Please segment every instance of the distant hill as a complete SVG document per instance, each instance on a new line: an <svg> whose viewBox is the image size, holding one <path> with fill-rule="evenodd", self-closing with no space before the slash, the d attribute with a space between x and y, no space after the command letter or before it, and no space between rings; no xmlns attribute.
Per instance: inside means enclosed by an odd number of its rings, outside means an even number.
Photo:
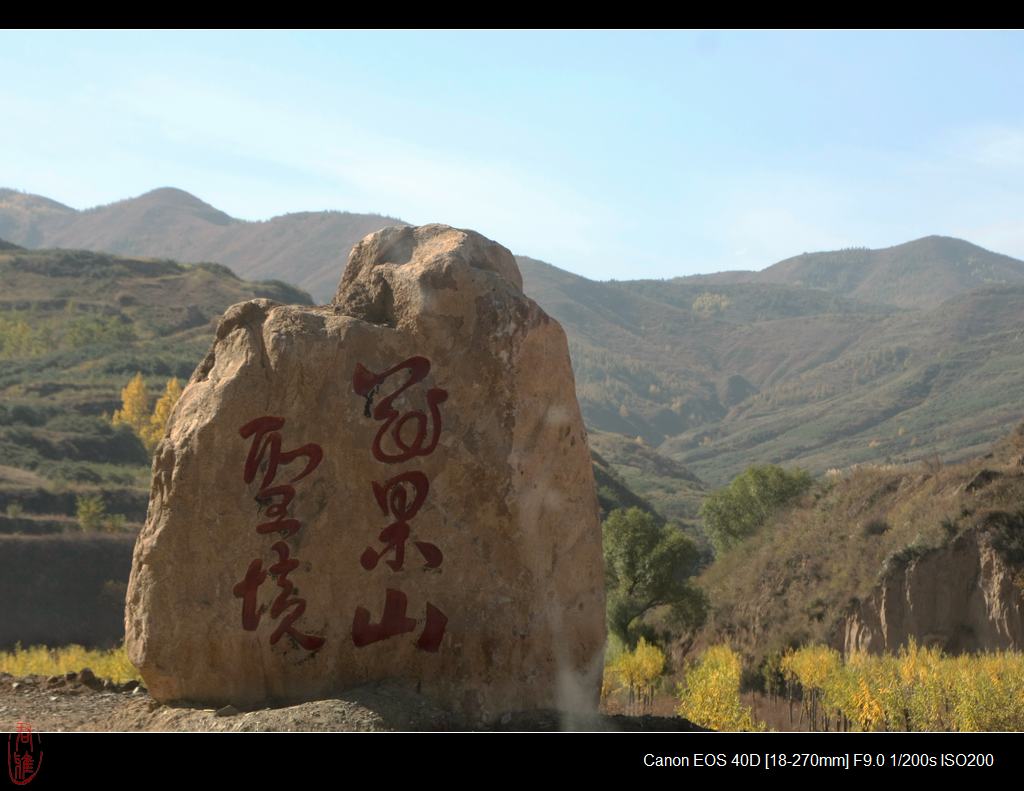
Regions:
<svg viewBox="0 0 1024 791"><path fill-rule="evenodd" d="M312 304L309 294L279 281L243 281L224 265L208 263L185 265L168 260L140 259L75 250L28 250L0 244L0 524L0 532L51 533L76 528L73 516L80 495L102 495L108 510L136 523L144 520L150 485L150 457L136 437L125 427L113 427L108 417L121 406L120 391L137 371L144 375L152 404L171 376L186 381L209 349L218 320L228 306L257 296L291 304ZM602 510L637 506L656 513L655 508L631 488L606 461L593 454ZM668 461L669 469L682 469Z"/></svg>
<svg viewBox="0 0 1024 791"><path fill-rule="evenodd" d="M168 258L183 262L215 261L229 266L242 277L254 279L283 279L311 293L322 304L332 297L351 247L364 236L389 225L405 224L396 219L377 215L336 212L310 212L287 214L260 223L234 219L185 191L163 187L133 198L81 212L43 197L0 188L0 237L29 248L71 248L113 253L126 256Z"/></svg>
<svg viewBox="0 0 1024 791"><path fill-rule="evenodd" d="M956 296L934 309L895 314L866 326L848 326L847 336L831 356L822 356L770 382L751 377L759 392L731 407L715 426L695 427L666 440L658 450L687 464L706 479L722 482L755 460L805 465L815 472L870 461L906 461L935 455L951 461L978 453L1024 415L1024 348L1019 318L1024 314L1024 285L981 289ZM786 338L766 326L762 335L767 344L786 344Z"/></svg>
<svg viewBox="0 0 1024 791"><path fill-rule="evenodd" d="M773 283L817 289L874 303L906 307L934 307L951 297L972 289L1001 284L1014 285L1024 284L1024 262L992 252L960 239L941 236L931 236L880 250L858 248L828 252L806 253L779 262L759 272L729 272L680 279L705 283Z"/></svg>
<svg viewBox="0 0 1024 791"><path fill-rule="evenodd" d="M183 262L216 261L230 267L243 277L283 279L309 291L319 302L326 302L333 294L351 246L367 234L386 226L406 223L393 217L332 211L292 213L259 222L237 220L185 191L162 187L131 199L80 211L44 197L0 188L0 237L29 248L50 247L78 248L134 256L170 258ZM961 239L931 236L880 250L861 248L800 254L758 271L737 271L677 278L666 282L683 290L740 284L775 285L817 290L869 303L901 307L933 307L960 293L989 285L1024 284L1024 262L982 248Z"/></svg>
<svg viewBox="0 0 1024 791"><path fill-rule="evenodd" d="M311 304L309 295L284 283L244 281L220 264L181 265L167 260L143 260L84 251L34 250L0 249L0 505L0 531L45 532L63 527L60 519L34 520L31 515L73 515L78 495L101 492L110 511L139 522L144 518L148 494L150 458L139 442L125 427L112 428L108 417L121 406L120 391L137 371L145 375L153 400L171 376L186 380L209 349L216 322L228 305L259 296L287 303Z"/></svg>
<svg viewBox="0 0 1024 791"><path fill-rule="evenodd" d="M680 525L707 558L711 558L711 548L700 525L699 508L707 492L707 486L693 473L678 461L664 456L640 439L631 439L618 434L589 429L588 440L594 460L600 501L616 500L616 507L638 506L654 512ZM615 480L644 501L636 503L628 502L623 498L614 496L615 484L605 480L604 472L614 475ZM605 492L605 486L611 487L612 492Z"/></svg>
<svg viewBox="0 0 1024 791"><path fill-rule="evenodd" d="M75 214L75 210L60 203L41 196L0 188L0 237L27 247L39 247L45 244L44 238L49 229L61 226L67 219Z"/></svg>
<svg viewBox="0 0 1024 791"><path fill-rule="evenodd" d="M520 257L527 292L567 328L583 413L590 428L643 439L662 455L677 460L710 485L720 486L752 463L800 464L816 473L854 463L922 458L937 453L950 460L976 453L1024 415L1024 347L1020 342L1019 316L1024 315L1024 284L982 287L957 293L936 307L912 309L866 302L826 291L779 283L730 282L711 285L690 277L665 281L593 282L540 262Z"/></svg>
<svg viewBox="0 0 1024 791"><path fill-rule="evenodd" d="M947 459L964 458L994 439L1008 423L1024 417L1024 358L1016 316L1024 315L1024 263L957 239L933 236L882 250L855 249L799 255L757 272L731 272L663 280L595 282L529 257L518 257L527 293L567 329L583 415L590 429L635 439L715 487L754 462L804 465L816 473L858 462L924 458L937 453ZM238 221L180 189L159 189L137 198L81 212L38 196L0 190L0 237L31 247L41 242L112 249L127 254L215 260L248 277L274 277L305 286L322 303L334 293L349 246L366 234L398 219L333 212L293 214L258 223ZM628 463L605 447L600 450L609 465L655 503L658 474ZM677 503L659 503L678 516L695 506L688 489Z"/></svg>

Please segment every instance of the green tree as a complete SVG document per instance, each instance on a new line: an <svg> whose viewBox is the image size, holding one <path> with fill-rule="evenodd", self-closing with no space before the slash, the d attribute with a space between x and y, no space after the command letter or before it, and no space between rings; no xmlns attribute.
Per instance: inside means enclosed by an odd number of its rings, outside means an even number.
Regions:
<svg viewBox="0 0 1024 791"><path fill-rule="evenodd" d="M76 498L76 513L79 525L83 531L90 532L99 530L103 524L105 515L105 506L101 495L81 495Z"/></svg>
<svg viewBox="0 0 1024 791"><path fill-rule="evenodd" d="M798 469L788 471L776 465L751 466L727 486L712 492L705 500L701 508L701 514L705 531L717 554L721 554L760 529L774 512L807 490L812 485L812 478L806 471Z"/></svg>
<svg viewBox="0 0 1024 791"><path fill-rule="evenodd" d="M629 649L633 649L641 636L651 636L644 627L643 617L656 607L670 606L673 620L681 627L694 628L702 623L706 612L706 602L702 593L690 584L689 578L695 570L699 554L693 543L676 528L662 524L650 513L634 507L627 510L619 509L611 512L603 524L603 541L606 577L608 630Z"/></svg>
<svg viewBox="0 0 1024 791"><path fill-rule="evenodd" d="M112 533L119 533L125 531L126 517L122 514L110 514L105 517L103 521L103 526L106 531Z"/></svg>

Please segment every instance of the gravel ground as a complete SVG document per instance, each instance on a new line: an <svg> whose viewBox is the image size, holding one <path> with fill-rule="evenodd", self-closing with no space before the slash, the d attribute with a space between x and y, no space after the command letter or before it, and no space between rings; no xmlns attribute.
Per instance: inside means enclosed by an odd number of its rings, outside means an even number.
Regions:
<svg viewBox="0 0 1024 791"><path fill-rule="evenodd" d="M35 732L78 731L341 731L441 731L462 730L551 731L563 730L664 731L701 730L680 717L630 717L621 715L572 718L553 711L527 712L505 715L500 722L485 726L467 726L424 698L400 687L383 683L367 685L349 691L340 697L285 706L239 711L231 707L219 710L181 704L161 705L133 681L121 686L96 678L84 669L81 673L47 677L36 676L20 677L0 673L0 731L15 731L18 721L29 723Z"/></svg>

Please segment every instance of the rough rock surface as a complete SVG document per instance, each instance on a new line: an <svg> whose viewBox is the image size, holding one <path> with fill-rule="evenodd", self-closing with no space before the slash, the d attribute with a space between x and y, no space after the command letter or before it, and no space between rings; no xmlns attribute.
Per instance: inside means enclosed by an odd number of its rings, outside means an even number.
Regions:
<svg viewBox="0 0 1024 791"><path fill-rule="evenodd" d="M947 547L932 551L887 574L873 593L846 619L843 642L844 653L868 652L872 653L895 652L913 637L920 644L938 646L948 653L1024 649L1024 594L1019 567L1007 562L995 545L992 533L984 529L974 529L960 535Z"/></svg>
<svg viewBox="0 0 1024 791"><path fill-rule="evenodd" d="M510 251L472 232L434 225L380 230L354 247L333 305L315 309L256 300L230 307L220 323L214 347L188 383L155 456L148 519L135 548L126 608L126 646L154 698L246 707L269 701L313 700L364 683L388 679L403 683L469 720L490 721L508 711L593 709L597 705L605 634L602 554L596 491L564 331L521 291L521 277Z"/></svg>
<svg viewBox="0 0 1024 791"><path fill-rule="evenodd" d="M127 690L124 685L94 689L72 679L54 682L39 676L15 677L0 672L0 731L14 731L18 722L30 723L35 732L78 731L304 732L315 731L348 732L387 731L465 731L475 727L416 693L383 681L355 687L334 698L273 707L263 706L219 716L216 709L177 704L159 704L142 688ZM698 731L705 730L682 718L670 716L579 715L551 710L537 710L503 717L486 726L486 730L523 731L595 730L600 731Z"/></svg>

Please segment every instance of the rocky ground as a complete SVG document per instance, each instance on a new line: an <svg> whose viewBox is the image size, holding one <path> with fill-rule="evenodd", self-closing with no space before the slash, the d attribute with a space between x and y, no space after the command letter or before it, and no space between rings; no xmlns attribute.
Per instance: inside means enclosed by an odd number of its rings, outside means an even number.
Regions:
<svg viewBox="0 0 1024 791"><path fill-rule="evenodd" d="M242 711L229 707L218 710L182 704L164 705L154 700L134 681L120 686L96 677L86 669L79 673L47 677L38 676L18 677L0 673L0 731L15 731L18 721L30 724L35 732L72 731L443 731L464 730L535 731L581 730L620 731L676 731L701 730L680 717L601 715L587 718L573 717L553 711L506 714L498 723L467 725L415 693L384 683L361 686L335 698L287 706Z"/></svg>

